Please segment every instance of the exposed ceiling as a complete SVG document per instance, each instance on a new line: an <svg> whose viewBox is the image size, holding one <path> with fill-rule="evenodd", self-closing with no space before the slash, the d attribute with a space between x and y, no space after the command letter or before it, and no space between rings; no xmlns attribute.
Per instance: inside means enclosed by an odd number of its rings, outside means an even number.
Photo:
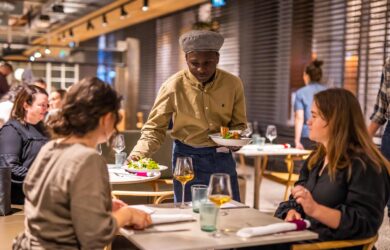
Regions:
<svg viewBox="0 0 390 250"><path fill-rule="evenodd" d="M207 2L207 0L151 0L147 1L149 9L146 11L142 8L146 0L33 0L14 0L12 1L0 1L0 16L7 19L6 25L0 23L0 49L2 48L4 56L8 55L12 59L18 58L23 60L34 54L38 50L43 52L48 45L52 51L51 56L57 56L62 48L67 47L71 44L77 46L79 42L91 39L100 35L165 15L196 5ZM16 9L12 12L5 10L10 5L14 5ZM21 54L22 51L24 56L11 56L9 55ZM14 13L18 7L20 12Z"/></svg>

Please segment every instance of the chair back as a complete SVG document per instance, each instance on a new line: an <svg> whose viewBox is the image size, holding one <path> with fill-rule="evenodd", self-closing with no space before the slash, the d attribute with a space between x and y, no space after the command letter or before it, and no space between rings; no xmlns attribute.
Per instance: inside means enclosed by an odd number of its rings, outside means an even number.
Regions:
<svg viewBox="0 0 390 250"><path fill-rule="evenodd" d="M300 244L296 244L291 247L291 250L308 250L327 249L332 249L347 248L357 246L362 246L363 250L372 250L378 238L378 234L374 236L369 238L353 240L330 241L328 241L314 243Z"/></svg>

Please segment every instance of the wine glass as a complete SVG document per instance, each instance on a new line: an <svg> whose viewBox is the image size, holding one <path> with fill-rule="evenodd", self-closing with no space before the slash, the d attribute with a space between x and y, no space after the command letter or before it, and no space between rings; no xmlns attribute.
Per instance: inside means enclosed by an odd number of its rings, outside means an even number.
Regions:
<svg viewBox="0 0 390 250"><path fill-rule="evenodd" d="M96 149L97 153L100 155L102 155L102 149L101 144L97 144Z"/></svg>
<svg viewBox="0 0 390 250"><path fill-rule="evenodd" d="M124 135L122 134L117 134L114 138L112 142L112 146L114 151L118 154L124 150L125 148L125 142Z"/></svg>
<svg viewBox="0 0 390 250"><path fill-rule="evenodd" d="M185 208L186 206L184 202L185 196L185 184L189 181L191 181L194 177L194 172L192 163L192 159L189 157L178 157L176 161L176 166L173 174L174 178L182 184L182 198L180 208Z"/></svg>
<svg viewBox="0 0 390 250"><path fill-rule="evenodd" d="M247 128L241 132L241 136L245 137L249 137L248 138L252 135L253 131L253 127L251 122L248 122L247 124Z"/></svg>
<svg viewBox="0 0 390 250"><path fill-rule="evenodd" d="M277 137L277 133L276 126L274 125L268 125L266 131L266 137L269 139L271 144L272 144L272 141Z"/></svg>
<svg viewBox="0 0 390 250"><path fill-rule="evenodd" d="M210 178L210 182L208 188L208 197L210 201L220 208L223 204L228 202L231 201L232 197L232 191L231 186L230 177L228 174L220 173L215 173L217 174L212 174ZM217 225L217 229L216 232L212 235L215 237L220 237L221 235L221 230Z"/></svg>

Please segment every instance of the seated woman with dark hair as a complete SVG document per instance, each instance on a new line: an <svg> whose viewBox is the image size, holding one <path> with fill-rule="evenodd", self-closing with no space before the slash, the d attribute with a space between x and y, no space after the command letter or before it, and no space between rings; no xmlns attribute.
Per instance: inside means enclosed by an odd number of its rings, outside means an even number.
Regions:
<svg viewBox="0 0 390 250"><path fill-rule="evenodd" d="M369 136L358 100L349 91L342 89L331 89L316 93L312 107L312 116L308 122L310 139L319 143L319 147L315 150L305 163L301 172L300 177L293 190L289 200L280 204L275 215L287 221L304 218L311 222L311 230L317 232L321 241L334 240L359 239L374 236L380 227L383 219L385 205L389 198L390 185L389 180L390 166L388 161L381 155Z"/></svg>
<svg viewBox="0 0 390 250"><path fill-rule="evenodd" d="M64 104L62 112L58 119L49 124L55 133L63 138L51 141L44 146L34 162L25 180L24 189L26 197L25 206L26 227L24 232L17 237L14 243L14 249L102 249L111 242L120 227L131 224L137 228L144 228L151 223L150 216L142 211L131 208L119 200L112 201L108 172L106 164L96 150L97 144L104 143L111 137L120 119L118 111L121 99L111 87L97 78L86 78L71 87Z"/></svg>
<svg viewBox="0 0 390 250"><path fill-rule="evenodd" d="M0 130L0 166L10 166L12 172L11 201L14 204L23 204L24 200L24 196L22 188L23 182L28 171L41 148L48 140L44 126L42 122L46 114L48 106L48 96L45 90L36 86L30 85L24 87L16 96L10 119L4 125Z"/></svg>

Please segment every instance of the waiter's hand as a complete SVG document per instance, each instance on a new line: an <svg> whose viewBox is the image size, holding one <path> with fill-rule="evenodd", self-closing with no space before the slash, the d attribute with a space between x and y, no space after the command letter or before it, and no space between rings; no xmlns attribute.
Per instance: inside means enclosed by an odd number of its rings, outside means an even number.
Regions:
<svg viewBox="0 0 390 250"><path fill-rule="evenodd" d="M241 147L239 146L227 146L227 148L233 152L235 152L241 149Z"/></svg>
<svg viewBox="0 0 390 250"><path fill-rule="evenodd" d="M140 157L136 155L130 155L127 159L126 165L127 164L131 161L139 161L141 157Z"/></svg>

